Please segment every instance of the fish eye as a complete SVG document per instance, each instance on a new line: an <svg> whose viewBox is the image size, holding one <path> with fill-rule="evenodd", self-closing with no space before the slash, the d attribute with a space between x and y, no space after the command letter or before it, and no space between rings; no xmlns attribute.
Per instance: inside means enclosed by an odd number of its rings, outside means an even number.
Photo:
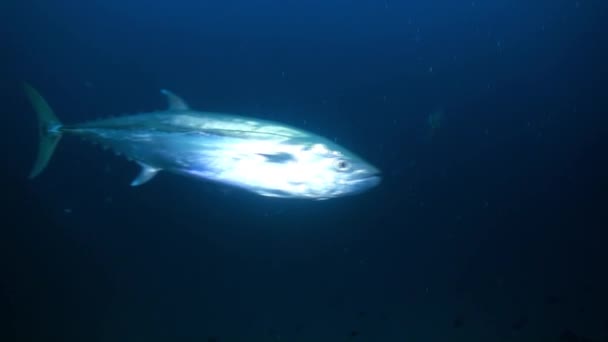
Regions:
<svg viewBox="0 0 608 342"><path fill-rule="evenodd" d="M337 170L338 169L340 171L345 171L349 169L351 165L350 164L349 162L343 159L337 159L334 164Z"/></svg>

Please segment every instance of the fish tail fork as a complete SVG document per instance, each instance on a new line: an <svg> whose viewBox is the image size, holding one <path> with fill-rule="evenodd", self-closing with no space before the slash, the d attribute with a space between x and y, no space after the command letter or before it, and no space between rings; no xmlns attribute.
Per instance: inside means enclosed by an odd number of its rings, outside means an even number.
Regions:
<svg viewBox="0 0 608 342"><path fill-rule="evenodd" d="M53 111L44 99L33 87L26 83L22 84L28 97L37 114L38 124L38 129L39 141L37 158L34 165L29 175L30 179L34 178L42 172L48 163L62 135L62 125L55 115Z"/></svg>

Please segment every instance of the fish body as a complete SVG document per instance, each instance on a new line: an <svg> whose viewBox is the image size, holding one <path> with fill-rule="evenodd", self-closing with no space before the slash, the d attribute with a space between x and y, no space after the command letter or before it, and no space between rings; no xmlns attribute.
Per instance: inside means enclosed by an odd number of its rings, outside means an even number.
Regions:
<svg viewBox="0 0 608 342"><path fill-rule="evenodd" d="M169 103L169 108L164 111L123 116L70 125L61 124L43 98L31 87L26 85L26 91L38 114L40 142L38 158L30 176L35 177L42 171L48 162L59 139L64 135L76 135L109 148L141 165L141 172L130 185L136 186L146 183L162 170L213 181L245 189L260 195L287 198L326 199L359 193L372 188L380 182L379 170L351 152L327 139L309 132L276 122L228 114L194 111L181 98L166 90L162 90Z"/></svg>

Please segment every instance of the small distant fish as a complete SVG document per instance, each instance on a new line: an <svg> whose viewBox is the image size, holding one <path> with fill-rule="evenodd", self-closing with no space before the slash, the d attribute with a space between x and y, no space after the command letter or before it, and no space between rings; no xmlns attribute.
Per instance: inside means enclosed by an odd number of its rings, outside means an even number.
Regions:
<svg viewBox="0 0 608 342"><path fill-rule="evenodd" d="M429 138L431 139L435 137L440 129L444 123L445 119L445 114L443 109L442 108L438 108L430 114L428 115L427 119L427 123L429 127Z"/></svg>
<svg viewBox="0 0 608 342"><path fill-rule="evenodd" d="M360 332L356 330L353 330L352 332L351 330L350 337L355 337L360 335Z"/></svg>
<svg viewBox="0 0 608 342"><path fill-rule="evenodd" d="M513 330L518 331L524 329L528 324L528 319L526 316L522 316L513 322L512 327Z"/></svg>
<svg viewBox="0 0 608 342"><path fill-rule="evenodd" d="M457 329L462 327L464 324L464 319L461 317L457 317L453 320L452 324L453 328Z"/></svg>
<svg viewBox="0 0 608 342"><path fill-rule="evenodd" d="M592 342L592 340L586 337L582 336L579 335L567 329L566 329L560 334L559 341L562 342Z"/></svg>
<svg viewBox="0 0 608 342"><path fill-rule="evenodd" d="M545 297L545 303L549 305L555 305L560 303L561 302L561 298L555 295L549 295Z"/></svg>
<svg viewBox="0 0 608 342"><path fill-rule="evenodd" d="M244 189L263 196L322 200L360 193L370 189L379 184L380 178L378 169L344 148L325 138L296 128L274 122L226 114L194 111L180 98L168 90L160 91L168 100L169 105L166 111L130 115L71 125L62 125L44 99L35 89L26 84L25 90L38 115L39 133L39 149L37 159L29 177L37 177L47 165L62 135L76 135L109 148L116 153L136 162L141 166L141 173L132 181L131 186L139 186L151 180L162 170L209 180Z"/></svg>
<svg viewBox="0 0 608 342"><path fill-rule="evenodd" d="M578 336L574 333L571 331L567 329L566 329L561 332L559 339L560 342L578 342L579 340Z"/></svg>

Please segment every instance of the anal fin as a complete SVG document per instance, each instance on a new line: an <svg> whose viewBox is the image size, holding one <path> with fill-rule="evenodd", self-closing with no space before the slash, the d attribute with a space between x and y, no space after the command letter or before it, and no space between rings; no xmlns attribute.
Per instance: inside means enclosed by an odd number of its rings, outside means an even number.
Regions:
<svg viewBox="0 0 608 342"><path fill-rule="evenodd" d="M161 169L156 168L143 164L140 163L141 167L142 167L140 172L136 178L131 182L131 186L138 186L143 184L151 180L160 170Z"/></svg>

